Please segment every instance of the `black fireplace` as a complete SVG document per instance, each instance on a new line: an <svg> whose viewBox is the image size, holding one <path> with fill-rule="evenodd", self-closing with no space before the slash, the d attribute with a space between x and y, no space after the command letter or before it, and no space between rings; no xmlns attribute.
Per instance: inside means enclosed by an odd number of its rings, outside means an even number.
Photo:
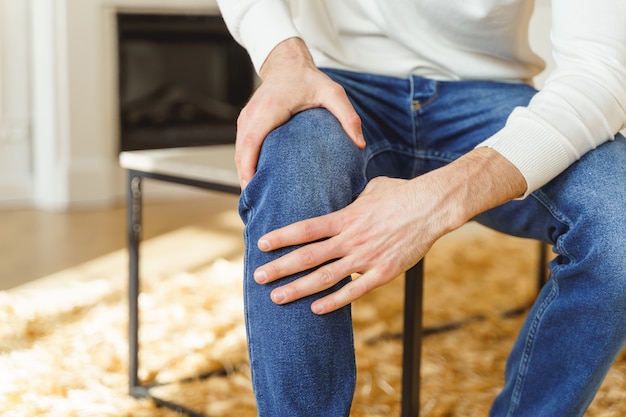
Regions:
<svg viewBox="0 0 626 417"><path fill-rule="evenodd" d="M244 49L231 38L221 17L212 15L118 14L120 151L130 150L181 147L230 143L234 143L237 115L254 89L254 71L248 56Z"/></svg>

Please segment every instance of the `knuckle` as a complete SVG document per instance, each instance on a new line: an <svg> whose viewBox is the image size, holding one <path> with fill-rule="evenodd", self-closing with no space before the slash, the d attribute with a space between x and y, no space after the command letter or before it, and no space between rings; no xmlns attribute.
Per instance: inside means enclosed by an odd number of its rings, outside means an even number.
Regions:
<svg viewBox="0 0 626 417"><path fill-rule="evenodd" d="M304 222L302 226L302 233L303 235L306 239L306 241L310 241L313 238L314 234L314 230L313 225L309 222Z"/></svg>
<svg viewBox="0 0 626 417"><path fill-rule="evenodd" d="M399 268L397 263L393 261L388 260L380 263L377 268L379 276L384 279L388 277L392 277L399 273L400 268Z"/></svg>
<svg viewBox="0 0 626 417"><path fill-rule="evenodd" d="M313 251L307 246L306 246L301 249L300 257L300 261L303 266L307 268L309 268L316 265L316 257Z"/></svg>
<svg viewBox="0 0 626 417"><path fill-rule="evenodd" d="M347 124L348 124L355 127L360 127L361 125L361 119L357 113L355 111L347 116L346 115L346 120Z"/></svg>
<svg viewBox="0 0 626 417"><path fill-rule="evenodd" d="M333 82L328 85L328 90L330 95L335 96L342 96L346 94L344 89L340 84Z"/></svg>
<svg viewBox="0 0 626 417"><path fill-rule="evenodd" d="M240 151L243 147L247 146L252 143L256 142L258 140L258 136L253 132L249 132L246 128L242 126L242 127L238 128L238 135L237 140L240 146L236 148Z"/></svg>
<svg viewBox="0 0 626 417"><path fill-rule="evenodd" d="M363 296L367 291L367 290L362 282L354 281L353 282L346 286L346 289L350 300L355 300Z"/></svg>
<svg viewBox="0 0 626 417"><path fill-rule="evenodd" d="M297 285L292 285L285 288L287 296L287 298L291 300L295 300L300 298L303 296L301 291L300 290Z"/></svg>
<svg viewBox="0 0 626 417"><path fill-rule="evenodd" d="M385 262L380 260L380 255L377 251L373 250L369 250L371 251L367 251L361 255L361 261L366 265L379 267L382 262Z"/></svg>
<svg viewBox="0 0 626 417"><path fill-rule="evenodd" d="M328 217L328 226L330 235L335 235L345 228L351 224L350 217L345 215L343 212L341 213L338 212L339 215Z"/></svg>
<svg viewBox="0 0 626 417"><path fill-rule="evenodd" d="M266 264L265 268L264 266L265 271L270 278L276 277L280 277L282 272L282 268L279 265L275 264Z"/></svg>
<svg viewBox="0 0 626 417"><path fill-rule="evenodd" d="M240 166L243 160L242 152L239 150L238 149L235 153L234 159L237 166Z"/></svg>
<svg viewBox="0 0 626 417"><path fill-rule="evenodd" d="M366 247L371 241L371 235L365 231L364 233L360 233L350 237L350 240L348 241L348 245L355 248ZM376 252L367 251L362 259L368 260L372 260L376 256Z"/></svg>
<svg viewBox="0 0 626 417"><path fill-rule="evenodd" d="M317 276L317 280L326 288L332 286L334 283L334 277L332 273L329 269L325 268L323 268L318 270Z"/></svg>
<svg viewBox="0 0 626 417"><path fill-rule="evenodd" d="M250 112L250 107L246 105L240 112L237 118L237 123L236 121L237 128L238 130L243 129L246 125L248 121Z"/></svg>

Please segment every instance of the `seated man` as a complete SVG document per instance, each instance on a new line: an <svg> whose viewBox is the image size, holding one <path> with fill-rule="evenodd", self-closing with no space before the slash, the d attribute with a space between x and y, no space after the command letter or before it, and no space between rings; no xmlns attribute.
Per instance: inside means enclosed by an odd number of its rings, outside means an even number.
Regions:
<svg viewBox="0 0 626 417"><path fill-rule="evenodd" d="M491 416L582 416L626 341L626 139L617 133L626 123L626 2L622 0L552 0L552 36L556 66L541 91L534 90L529 81L544 68L541 60L530 50L527 37L534 1L320 0L220 0L221 12L234 38L247 48L262 82L239 117L236 158L242 189L240 212L246 226L245 313L254 389L260 416L348 416L354 391L355 365L349 303L393 279L419 261L438 238L473 219L504 233L543 240L553 245L558 256L551 264L551 278L535 302L508 360L505 385L492 406ZM357 280L348 278L355 272L362 274Z"/></svg>

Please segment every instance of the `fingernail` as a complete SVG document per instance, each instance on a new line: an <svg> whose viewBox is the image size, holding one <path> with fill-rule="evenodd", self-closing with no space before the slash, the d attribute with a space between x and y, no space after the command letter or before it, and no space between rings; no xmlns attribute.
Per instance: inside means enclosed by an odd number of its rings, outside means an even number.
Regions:
<svg viewBox="0 0 626 417"><path fill-rule="evenodd" d="M258 242L258 246L260 250L265 251L266 251L270 249L270 245L268 240L264 239L260 239Z"/></svg>
<svg viewBox="0 0 626 417"><path fill-rule="evenodd" d="M276 291L272 293L272 297L271 295L273 301L278 304L282 303L285 299L285 295L283 291Z"/></svg>
<svg viewBox="0 0 626 417"><path fill-rule="evenodd" d="M240 187L242 190L245 189L248 184L248 181L242 180L240 182Z"/></svg>
<svg viewBox="0 0 626 417"><path fill-rule="evenodd" d="M261 270L257 270L254 274L254 278L257 283L262 284L266 282L267 280L267 274L265 271Z"/></svg>
<svg viewBox="0 0 626 417"><path fill-rule="evenodd" d="M323 311L324 311L322 306L318 304L313 304L311 307L314 314L318 314L318 315L323 313Z"/></svg>

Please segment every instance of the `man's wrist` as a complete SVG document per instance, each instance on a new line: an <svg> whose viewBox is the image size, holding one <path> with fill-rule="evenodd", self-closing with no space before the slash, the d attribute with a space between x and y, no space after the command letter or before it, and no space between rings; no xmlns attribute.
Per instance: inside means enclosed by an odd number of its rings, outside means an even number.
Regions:
<svg viewBox="0 0 626 417"><path fill-rule="evenodd" d="M435 171L431 172L433 181L437 182L440 192L440 206L446 207L442 213L445 233L454 230L481 213L524 195L527 186L524 178L520 171L503 156L493 149L482 147L472 151L453 162Z"/></svg>
<svg viewBox="0 0 626 417"><path fill-rule="evenodd" d="M261 80L264 80L277 66L282 67L296 63L304 65L309 65L314 66L313 60L307 47L303 40L298 37L292 37L281 42L274 47L260 68L259 73Z"/></svg>

